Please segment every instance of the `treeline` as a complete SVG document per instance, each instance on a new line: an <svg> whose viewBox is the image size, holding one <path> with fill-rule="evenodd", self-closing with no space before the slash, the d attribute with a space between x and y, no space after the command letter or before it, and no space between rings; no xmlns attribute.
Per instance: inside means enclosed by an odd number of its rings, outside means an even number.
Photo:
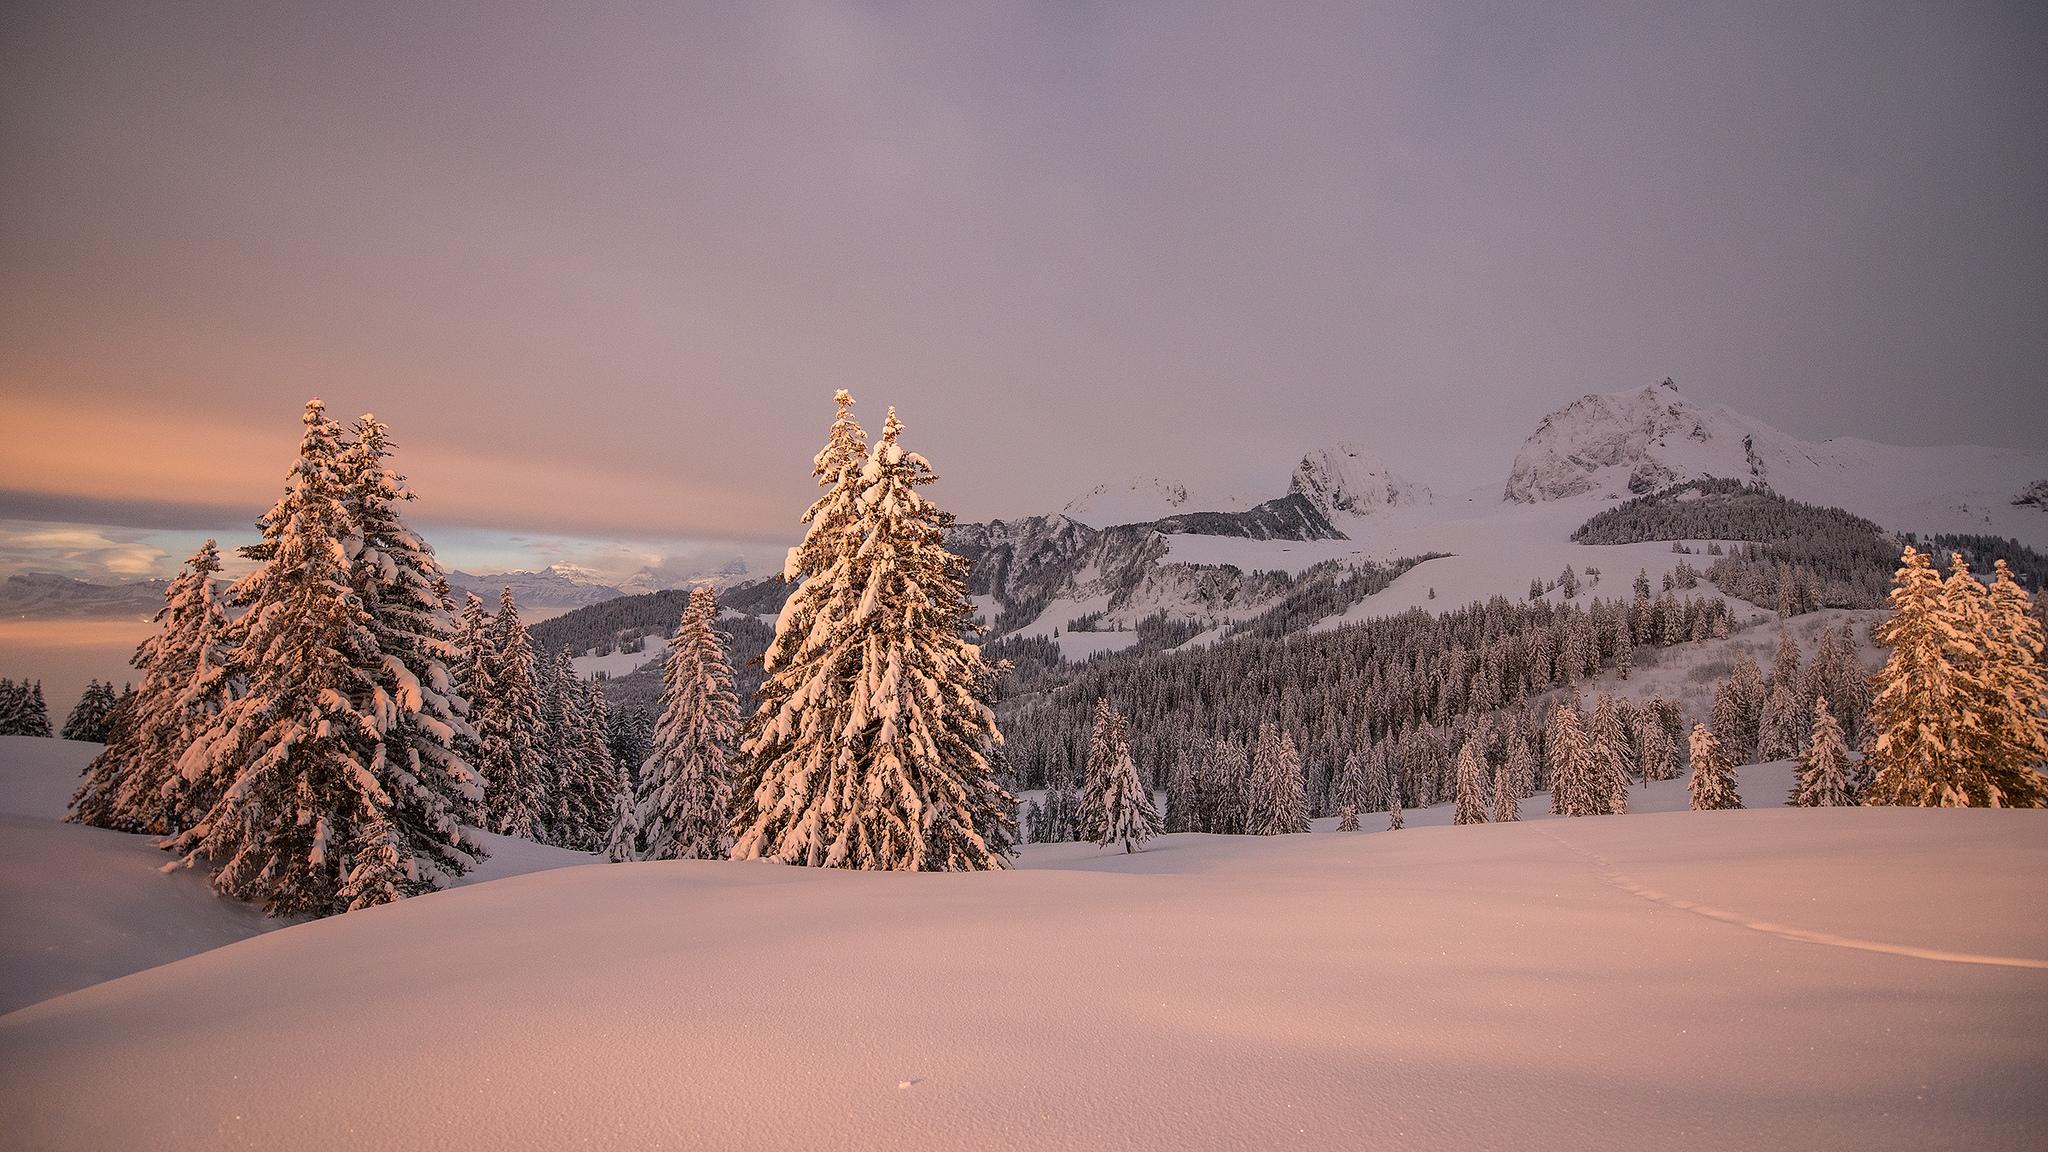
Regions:
<svg viewBox="0 0 2048 1152"><path fill-rule="evenodd" d="M1666 595L1652 600L1517 604L1502 597L1436 615L1419 610L1317 633L1237 637L1206 647L1133 659L1099 658L1083 666L1066 684L1009 698L1000 706L1010 770L1023 787L1071 788L1079 779L1097 700L1108 697L1129 720L1132 754L1155 775L1213 754L1218 742L1249 749L1264 724L1273 723L1299 750L1311 814L1331 811L1330 782L1355 752L1378 747L1393 761L1403 797L1410 805L1434 803L1452 787L1453 756L1486 720L1490 726L1528 697L1569 686L1612 666L1626 673L1638 644L1661 646L1727 635L1728 619L1724 600ZM1011 655L1017 648L992 646L991 654Z"/></svg>
<svg viewBox="0 0 2048 1152"><path fill-rule="evenodd" d="M1943 558L1961 552L1972 572L1992 573L1999 562L2006 564L2012 578L2024 588L2036 594L2048 587L2048 556L2011 538L1982 534L1933 534L1923 543L1916 535L1908 533L1906 539L1930 555Z"/></svg>
<svg viewBox="0 0 2048 1152"><path fill-rule="evenodd" d="M1838 508L1814 505L1780 496L1762 484L1706 477L1624 502L1594 515L1571 535L1574 542L1596 545L1694 539L1750 541L1716 560L1706 575L1723 592L1790 616L1828 608L1868 608L1882 605L1897 554L1897 542L1877 524Z"/></svg>

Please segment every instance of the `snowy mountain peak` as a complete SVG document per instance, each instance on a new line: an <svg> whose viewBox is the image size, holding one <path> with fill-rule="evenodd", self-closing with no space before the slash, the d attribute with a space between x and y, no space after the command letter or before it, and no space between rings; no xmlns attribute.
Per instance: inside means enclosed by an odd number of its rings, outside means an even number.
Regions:
<svg viewBox="0 0 2048 1152"><path fill-rule="evenodd" d="M1290 481L1289 492L1305 497L1327 516L1338 514L1367 515L1385 509L1431 503L1431 491L1395 474L1378 457L1345 441L1309 452L1299 462Z"/></svg>
<svg viewBox="0 0 2048 1152"><path fill-rule="evenodd" d="M1235 494L1211 494L1192 491L1186 485L1153 477L1135 477L1101 483L1067 502L1059 512L1077 522L1096 528L1151 522L1188 512L1241 512L1258 502Z"/></svg>
<svg viewBox="0 0 2048 1152"><path fill-rule="evenodd" d="M1686 401L1670 380L1626 392L1587 395L1546 417L1517 453L1505 491L1506 500L1527 503L1590 494L1618 497L1643 494L1677 482L1709 476L1771 483L1778 472L1815 462L1814 447L1724 408L1703 408Z"/></svg>

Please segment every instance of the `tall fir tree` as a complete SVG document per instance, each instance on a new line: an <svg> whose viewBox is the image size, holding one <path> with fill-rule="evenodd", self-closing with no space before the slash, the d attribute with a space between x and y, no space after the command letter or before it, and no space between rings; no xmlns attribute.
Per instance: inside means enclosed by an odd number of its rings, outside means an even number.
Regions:
<svg viewBox="0 0 2048 1152"><path fill-rule="evenodd" d="M1101 848L1121 842L1126 853L1136 852L1144 841L1160 833L1160 820L1149 789L1144 784L1130 752L1126 721L1107 697L1098 699L1087 764L1087 779L1082 798L1084 834Z"/></svg>
<svg viewBox="0 0 2048 1152"><path fill-rule="evenodd" d="M2048 643L2029 596L2014 578L2006 560L1994 561L1994 577L1983 597L1981 641L1982 663L1978 689L1984 708L1981 754L2003 781L2001 799L2009 806L2040 806L2048 802L2048 783L2040 773L2048 763L2048 663L2044 663L2044 648Z"/></svg>
<svg viewBox="0 0 2048 1152"><path fill-rule="evenodd" d="M553 787L551 766L545 761L547 726L542 703L539 666L530 635L520 618L509 587L501 593L500 606L489 627L488 695L482 698L475 724L478 742L478 761L485 783L485 816L491 831L540 841L548 835Z"/></svg>
<svg viewBox="0 0 2048 1152"><path fill-rule="evenodd" d="M1789 760L1798 756L1811 722L1812 710L1801 667L1800 650L1789 629L1781 625L1777 650L1766 688L1759 723L1759 759L1763 761Z"/></svg>
<svg viewBox="0 0 2048 1152"><path fill-rule="evenodd" d="M1199 831L1197 796L1199 773L1197 748L1190 747L1174 758L1167 772L1165 795L1164 831L1169 833Z"/></svg>
<svg viewBox="0 0 2048 1152"><path fill-rule="evenodd" d="M166 589L164 607L155 615L158 631L140 644L130 662L142 675L129 720L115 740L93 761L71 803L71 820L125 831L166 835L184 830L194 815L186 782L177 769L180 758L235 696L237 681L229 672L228 617L213 580L222 568L215 542L207 539Z"/></svg>
<svg viewBox="0 0 2048 1152"><path fill-rule="evenodd" d="M385 784L378 678L384 670L369 616L350 583L350 556L360 541L346 505L340 434L317 399L307 405L299 457L282 498L260 522L263 540L242 550L258 566L231 589L229 600L244 610L231 626L232 672L248 685L181 757L181 771L209 804L194 825L167 842L188 867L206 859L215 888L227 895L261 903L271 916L324 915L382 903L434 886L434 870L410 852Z"/></svg>
<svg viewBox="0 0 2048 1152"><path fill-rule="evenodd" d="M653 750L641 767L630 833L623 840L634 859L721 859L731 851L732 747L739 728L739 704L722 636L713 629L717 614L715 591L706 584L693 588L665 659L662 713L654 733Z"/></svg>
<svg viewBox="0 0 2048 1152"><path fill-rule="evenodd" d="M1473 741L1467 741L1458 754L1455 792L1454 823L1459 825L1483 823L1488 819L1489 800L1486 773Z"/></svg>
<svg viewBox="0 0 2048 1152"><path fill-rule="evenodd" d="M430 545L404 522L400 507L416 498L390 463L392 450L386 426L367 413L354 425L354 440L342 451L338 464L343 507L355 531L349 570L351 587L362 609L376 655L369 671L372 714L379 746L372 756L381 789L390 798L389 831L410 891L435 888L468 870L485 853L460 824L482 798L484 782L462 748L473 735L468 723L469 704L452 667L458 662L451 629L453 610L445 574Z"/></svg>
<svg viewBox="0 0 2048 1152"><path fill-rule="evenodd" d="M1404 827L1404 814L1401 797L1401 787L1391 782L1387 790L1388 795L1387 810L1389 831L1400 830ZM1389 766L1389 775L1391 778L1392 770Z"/></svg>
<svg viewBox="0 0 2048 1152"><path fill-rule="evenodd" d="M1856 802L1852 789L1849 752L1841 727L1834 718L1825 696L1817 696L1814 701L1809 741L1802 757L1790 798L1791 805L1800 807L1852 805Z"/></svg>
<svg viewBox="0 0 2048 1152"><path fill-rule="evenodd" d="M482 728L495 699L496 689L492 671L495 661L492 633L492 618L481 600L473 594L465 594L464 602L455 620L450 643L455 661L452 668L466 707L464 728L457 736L459 753L477 772L481 792L467 804L463 817L466 822L483 827L490 826L487 808L488 780Z"/></svg>
<svg viewBox="0 0 2048 1152"><path fill-rule="evenodd" d="M1690 738L1691 775L1689 789L1691 810L1716 810L1739 809L1743 807L1734 770L1720 750L1718 741L1712 732L1703 725L1695 723Z"/></svg>
<svg viewBox="0 0 2048 1152"><path fill-rule="evenodd" d="M1551 810L1554 815L1575 817L1599 814L1605 809L1604 791L1597 776L1592 747L1586 735L1576 700L1568 697L1559 699L1553 709L1548 752L1552 795Z"/></svg>
<svg viewBox="0 0 2048 1152"><path fill-rule="evenodd" d="M1734 764L1754 763L1758 760L1762 717L1766 692L1761 670L1753 659L1745 652L1737 655L1730 677L1718 685L1712 708L1713 729L1722 753Z"/></svg>
<svg viewBox="0 0 2048 1152"><path fill-rule="evenodd" d="M1204 761L1206 770L1203 788L1205 818L1203 830L1215 834L1242 834L1246 831L1247 800L1252 774L1250 752L1237 741L1221 738L1214 742L1212 754Z"/></svg>
<svg viewBox="0 0 2048 1152"><path fill-rule="evenodd" d="M106 743L111 723L118 696L111 683L92 679L68 715L60 732L60 739L93 743Z"/></svg>
<svg viewBox="0 0 2048 1152"><path fill-rule="evenodd" d="M1269 723L1263 725L1251 757L1249 784L1247 791L1244 832L1253 835L1276 835L1308 832L1309 828L1299 757L1291 735Z"/></svg>
<svg viewBox="0 0 2048 1152"><path fill-rule="evenodd" d="M2016 660L1996 658L1995 625L1989 595L1957 558L1956 570L1945 583L1926 557L1907 547L1890 596L1893 615L1878 627L1878 642L1892 651L1878 676L1870 716L1874 737L1867 760L1876 766L1866 803L1917 806L2038 807L2048 798L2048 784L2034 765L2042 756L2039 728L2030 735L2014 718L2040 703L2010 700L2008 689L2027 680L2023 669L2016 680L2002 682L2001 666L2023 668Z"/></svg>
<svg viewBox="0 0 2048 1152"><path fill-rule="evenodd" d="M810 528L786 565L786 575L801 581L786 603L764 660L764 684L741 749L752 765L737 820L733 856L814 866L909 870L978 870L1004 867L1016 806L991 769L988 753L999 740L979 648L966 639L975 612L965 593L966 564L942 546L949 517L917 491L937 479L924 458L901 447L902 426L893 411L857 472L845 449L860 436L842 391L839 418L814 470L832 488L809 511Z"/></svg>
<svg viewBox="0 0 2048 1152"><path fill-rule="evenodd" d="M1596 700L1589 734L1591 742L1590 752L1594 770L1593 793L1599 811L1604 814L1625 814L1631 776L1630 755L1634 746L1624 716L1625 703L1603 693Z"/></svg>

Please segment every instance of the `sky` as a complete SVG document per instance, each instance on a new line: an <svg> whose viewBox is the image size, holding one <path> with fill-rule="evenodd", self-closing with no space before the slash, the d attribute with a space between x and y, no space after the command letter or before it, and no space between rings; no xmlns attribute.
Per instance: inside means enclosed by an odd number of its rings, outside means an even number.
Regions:
<svg viewBox="0 0 2048 1152"><path fill-rule="evenodd" d="M280 491L307 396L387 421L444 558L469 569L572 563L600 571L769 555L792 538L839 387L873 426L891 404L942 478L932 496L966 519L1049 511L1099 480L1140 474L1277 494L1304 449L1349 438L1440 491L1498 479L1540 416L1577 397L1675 378L1684 392L1811 438L2038 446L2048 423L2048 6L2036 4L1025 4L120 3L14 0L0 18L0 569L48 568L103 579L165 573L205 534L240 535Z"/></svg>

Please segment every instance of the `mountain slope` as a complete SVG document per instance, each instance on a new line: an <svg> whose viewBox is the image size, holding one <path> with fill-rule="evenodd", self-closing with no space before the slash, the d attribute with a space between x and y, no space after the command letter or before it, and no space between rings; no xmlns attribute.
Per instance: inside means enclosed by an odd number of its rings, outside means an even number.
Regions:
<svg viewBox="0 0 2048 1152"><path fill-rule="evenodd" d="M1634 391L1585 396L1546 416L1515 456L1503 494L1507 501L1526 504L1585 496L1612 499L1641 495L1684 481L1712 477L1762 482L1784 496L1854 512L1897 532L1989 532L2036 545L2048 544L2048 513L2013 502L2030 484L2048 477L2048 453L1977 447L1906 447L1844 437L1809 443L1726 407L1694 404L1669 380Z"/></svg>

